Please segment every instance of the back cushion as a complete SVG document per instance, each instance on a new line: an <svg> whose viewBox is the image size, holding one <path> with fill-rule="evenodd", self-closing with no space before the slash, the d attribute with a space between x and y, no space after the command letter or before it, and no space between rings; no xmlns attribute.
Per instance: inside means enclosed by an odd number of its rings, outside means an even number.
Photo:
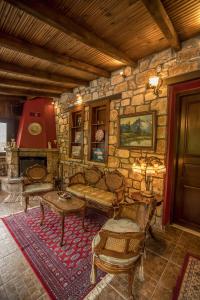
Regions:
<svg viewBox="0 0 200 300"><path fill-rule="evenodd" d="M85 179L87 184L90 185L95 185L101 178L103 174L102 173L98 168L94 167L93 167L89 169L85 169Z"/></svg>
<svg viewBox="0 0 200 300"><path fill-rule="evenodd" d="M123 187L124 183L124 176L120 173L117 171L113 171L111 172L107 172L105 176L105 181L107 186L109 190L113 192L114 191L122 187Z"/></svg>

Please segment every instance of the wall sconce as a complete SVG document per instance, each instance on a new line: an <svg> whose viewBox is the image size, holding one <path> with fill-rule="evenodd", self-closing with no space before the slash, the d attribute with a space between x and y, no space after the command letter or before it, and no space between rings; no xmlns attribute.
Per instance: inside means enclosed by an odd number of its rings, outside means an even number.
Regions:
<svg viewBox="0 0 200 300"><path fill-rule="evenodd" d="M153 91L156 96L159 96L161 92L160 89L160 88L162 84L162 79L157 75L153 76L150 76L149 79L148 84L148 88L150 88L154 90L155 91Z"/></svg>
<svg viewBox="0 0 200 300"><path fill-rule="evenodd" d="M81 95L79 94L77 94L76 97L77 98L75 103L80 105L81 103L82 105L83 100Z"/></svg>
<svg viewBox="0 0 200 300"><path fill-rule="evenodd" d="M126 78L126 75L124 74L124 70L122 70L121 69L120 74L123 78Z"/></svg>

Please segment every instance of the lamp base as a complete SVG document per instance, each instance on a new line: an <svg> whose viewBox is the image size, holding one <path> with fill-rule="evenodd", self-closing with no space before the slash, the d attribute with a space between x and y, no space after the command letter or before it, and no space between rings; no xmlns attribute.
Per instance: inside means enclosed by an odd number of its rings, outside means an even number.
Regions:
<svg viewBox="0 0 200 300"><path fill-rule="evenodd" d="M152 192L150 191L142 191L141 195L142 193L142 196L149 198L153 198L154 196Z"/></svg>

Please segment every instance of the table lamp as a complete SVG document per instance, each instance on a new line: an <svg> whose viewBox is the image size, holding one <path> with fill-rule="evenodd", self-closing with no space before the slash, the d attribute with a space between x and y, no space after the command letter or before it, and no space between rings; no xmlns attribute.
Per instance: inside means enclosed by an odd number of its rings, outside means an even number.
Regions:
<svg viewBox="0 0 200 300"><path fill-rule="evenodd" d="M132 166L132 168L133 172L144 175L145 181L145 187L146 189L143 193L142 191L143 196L148 197L153 197L152 177L152 175L161 173L165 173L166 169L165 166L159 158L153 156L147 157L148 156L144 157L136 158Z"/></svg>

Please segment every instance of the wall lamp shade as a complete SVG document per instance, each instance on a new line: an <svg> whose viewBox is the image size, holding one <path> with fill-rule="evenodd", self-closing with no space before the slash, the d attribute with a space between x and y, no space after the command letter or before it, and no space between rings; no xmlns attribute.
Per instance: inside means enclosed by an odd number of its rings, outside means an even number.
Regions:
<svg viewBox="0 0 200 300"><path fill-rule="evenodd" d="M159 90L162 84L162 80L159 76L155 75L156 76L150 76L149 79L148 83L148 87L153 89L154 90L154 94L158 96L160 94L160 90Z"/></svg>

